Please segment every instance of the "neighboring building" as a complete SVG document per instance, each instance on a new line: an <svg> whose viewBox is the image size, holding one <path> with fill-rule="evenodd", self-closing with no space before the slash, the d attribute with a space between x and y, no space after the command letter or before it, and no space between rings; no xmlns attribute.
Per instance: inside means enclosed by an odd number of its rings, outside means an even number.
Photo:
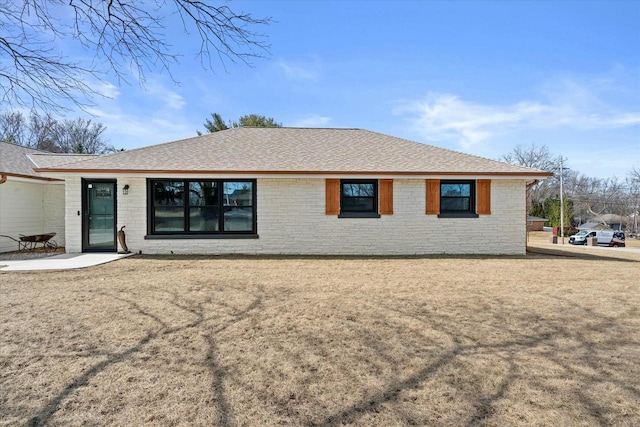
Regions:
<svg viewBox="0 0 640 427"><path fill-rule="evenodd" d="M48 232L57 232L56 240L59 244L64 245L64 181L45 177L33 170L36 165L30 157L43 152L0 141L0 235L6 235L17 238L21 235L42 234ZM4 237L0 237L0 252L14 251L18 249L17 243Z"/></svg>
<svg viewBox="0 0 640 427"><path fill-rule="evenodd" d="M610 227L609 227L605 225L600 222L595 222L591 221L593 222L587 222L578 226L577 229L580 230L610 230Z"/></svg>
<svg viewBox="0 0 640 427"><path fill-rule="evenodd" d="M456 253L524 254L526 235L526 183L552 174L359 129L249 128L240 127L183 140L116 153L61 166L42 167L37 171L51 178L64 179L66 183L66 247L68 252L117 251L116 231L124 226L130 251L152 254L288 254L399 255Z"/></svg>
<svg viewBox="0 0 640 427"><path fill-rule="evenodd" d="M548 220L545 218L541 218L533 216L528 216L527 219L527 227L528 231L543 231L544 225L544 223Z"/></svg>
<svg viewBox="0 0 640 427"><path fill-rule="evenodd" d="M589 222L599 223L603 225L606 224L607 228L614 230L626 230L626 223L631 223L631 219L632 218L614 214L604 214L600 216L592 218Z"/></svg>

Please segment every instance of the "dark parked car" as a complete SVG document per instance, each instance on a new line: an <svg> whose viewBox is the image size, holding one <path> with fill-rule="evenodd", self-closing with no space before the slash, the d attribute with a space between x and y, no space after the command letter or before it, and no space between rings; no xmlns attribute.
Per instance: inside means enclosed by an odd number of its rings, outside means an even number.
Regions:
<svg viewBox="0 0 640 427"><path fill-rule="evenodd" d="M609 247L625 247L625 241L614 237L611 240L608 244Z"/></svg>

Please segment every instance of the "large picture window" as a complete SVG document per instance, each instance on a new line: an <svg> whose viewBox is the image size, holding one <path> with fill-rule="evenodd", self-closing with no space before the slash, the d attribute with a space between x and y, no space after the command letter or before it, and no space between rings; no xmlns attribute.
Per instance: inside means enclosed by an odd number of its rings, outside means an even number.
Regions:
<svg viewBox="0 0 640 427"><path fill-rule="evenodd" d="M163 180L148 180L149 235L175 235L256 234L255 189L255 180L177 180L173 179Z"/></svg>
<svg viewBox="0 0 640 427"><path fill-rule="evenodd" d="M340 216L347 217L365 217L378 216L378 180L341 180L340 185Z"/></svg>
<svg viewBox="0 0 640 427"><path fill-rule="evenodd" d="M444 180L440 182L440 215L452 214L456 215L475 214L475 181L469 180Z"/></svg>

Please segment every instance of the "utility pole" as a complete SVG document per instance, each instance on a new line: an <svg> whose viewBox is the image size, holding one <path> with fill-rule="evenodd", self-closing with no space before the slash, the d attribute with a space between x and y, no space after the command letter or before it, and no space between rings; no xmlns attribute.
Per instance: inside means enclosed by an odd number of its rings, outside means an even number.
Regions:
<svg viewBox="0 0 640 427"><path fill-rule="evenodd" d="M560 217L561 231L561 242L564 246L564 209L563 186L563 158L561 155L560 160L560 213L561 219Z"/></svg>

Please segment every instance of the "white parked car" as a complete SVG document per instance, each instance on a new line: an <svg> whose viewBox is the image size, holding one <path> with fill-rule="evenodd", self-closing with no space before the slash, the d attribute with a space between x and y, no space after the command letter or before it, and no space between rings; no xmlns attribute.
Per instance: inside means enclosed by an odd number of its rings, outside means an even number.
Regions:
<svg viewBox="0 0 640 427"><path fill-rule="evenodd" d="M585 245L588 243L588 239L596 236L596 231L586 230L581 230L583 231L579 231L576 235L570 236L569 241L570 244L579 245Z"/></svg>
<svg viewBox="0 0 640 427"><path fill-rule="evenodd" d="M569 238L569 243L576 245L586 245L591 237L596 237L598 245L604 245L612 247L624 247L625 245L624 239L621 239L616 236L616 232L603 230L584 230Z"/></svg>

